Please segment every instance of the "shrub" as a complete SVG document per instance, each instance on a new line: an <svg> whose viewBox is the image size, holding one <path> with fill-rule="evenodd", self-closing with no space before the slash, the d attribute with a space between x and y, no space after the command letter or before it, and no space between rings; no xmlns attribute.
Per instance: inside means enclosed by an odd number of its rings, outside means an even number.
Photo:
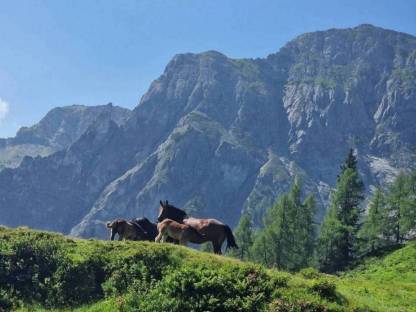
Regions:
<svg viewBox="0 0 416 312"><path fill-rule="evenodd" d="M154 311L154 305L149 305L149 302L158 302L159 310L178 311L259 311L270 298L274 285L273 282L267 274L262 270L256 267L237 268L233 267L227 267L217 270L201 266L196 268L191 268L185 267L169 274L162 280L158 282L152 290L146 293L140 292L131 292L128 298L128 305L136 308L140 311Z"/></svg>
<svg viewBox="0 0 416 312"><path fill-rule="evenodd" d="M35 301L44 301L47 297L49 284L54 272L63 258L59 245L55 241L41 240L37 240L30 236L22 236L12 244L10 244L8 252L3 252L0 258L0 272L1 288L10 289L9 296L16 296L28 302Z"/></svg>
<svg viewBox="0 0 416 312"><path fill-rule="evenodd" d="M277 299L279 300L274 300L269 306L269 311L272 312L327 312L328 310L325 306L319 303L311 301L301 300L294 301L294 302Z"/></svg>
<svg viewBox="0 0 416 312"><path fill-rule="evenodd" d="M336 287L335 283L332 282L326 279L320 278L322 279L317 279L312 285L310 288L311 291L319 295L324 298L332 300L337 299Z"/></svg>
<svg viewBox="0 0 416 312"><path fill-rule="evenodd" d="M305 268L301 270L300 269L299 274L305 278L310 279L315 279L320 277L321 275L317 269L313 268Z"/></svg>
<svg viewBox="0 0 416 312"><path fill-rule="evenodd" d="M47 303L52 306L67 306L83 304L95 299L99 299L103 297L103 291L101 287L106 275L103 268L103 260L98 256L97 258L89 258L82 262L77 263L68 260L60 265L54 274L52 280Z"/></svg>

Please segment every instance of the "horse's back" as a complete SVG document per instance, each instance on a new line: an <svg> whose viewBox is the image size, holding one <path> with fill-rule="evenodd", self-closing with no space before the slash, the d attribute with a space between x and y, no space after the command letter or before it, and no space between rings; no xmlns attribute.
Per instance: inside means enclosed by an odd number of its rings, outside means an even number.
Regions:
<svg viewBox="0 0 416 312"><path fill-rule="evenodd" d="M209 225L207 224L223 225L225 224L216 219L211 218L207 219L203 219L190 217L188 218L184 219L184 223L192 226L198 224Z"/></svg>
<svg viewBox="0 0 416 312"><path fill-rule="evenodd" d="M214 219L202 219L192 218L188 218L183 220L184 224L188 225L192 227L202 234L205 235L209 239L215 239L219 236L217 235L221 235L224 233L225 225L226 224L224 224L218 220Z"/></svg>

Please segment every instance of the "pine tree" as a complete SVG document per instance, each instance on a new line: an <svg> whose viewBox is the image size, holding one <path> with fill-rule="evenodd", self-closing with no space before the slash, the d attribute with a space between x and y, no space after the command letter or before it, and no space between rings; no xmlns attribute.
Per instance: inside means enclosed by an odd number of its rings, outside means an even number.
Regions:
<svg viewBox="0 0 416 312"><path fill-rule="evenodd" d="M330 207L327 215L322 225L318 246L318 260L322 271L329 272L333 272L345 268L353 259L355 253L357 234L360 225L359 220L361 212L361 203L364 197L363 195L364 187L363 183L359 176L358 171L356 158L351 149L343 166L341 166L341 173L338 177L335 191L332 193Z"/></svg>
<svg viewBox="0 0 416 312"><path fill-rule="evenodd" d="M360 231L359 235L361 242L361 250L363 254L373 253L378 249L386 245L385 231L386 219L387 216L386 211L386 207L385 198L382 190L379 187L374 194L369 204L368 214L366 217L362 227Z"/></svg>

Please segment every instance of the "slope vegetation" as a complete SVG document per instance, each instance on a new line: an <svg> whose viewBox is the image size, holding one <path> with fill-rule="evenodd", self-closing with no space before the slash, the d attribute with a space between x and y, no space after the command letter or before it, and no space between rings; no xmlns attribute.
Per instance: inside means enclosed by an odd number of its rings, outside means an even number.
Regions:
<svg viewBox="0 0 416 312"><path fill-rule="evenodd" d="M81 311L103 311L126 310L149 311L293 311L297 310L310 311L343 311L345 306L331 282L323 278L309 280L286 273L266 269L260 266L168 244L161 244L138 242L117 242L71 239L60 235L23 229L13 230L2 228L0 232L0 244L1 258L0 267L1 303L4 309L19 305L41 309L51 308L64 309L79 307Z"/></svg>
<svg viewBox="0 0 416 312"><path fill-rule="evenodd" d="M296 275L267 269L260 266L172 245L140 242L116 242L74 239L51 233L34 231L23 228L15 230L0 227L0 309L40 310L116 311L336 311L410 311L415 298L416 277L414 271L416 245L412 244L380 260L373 260L342 278L319 274L309 269Z"/></svg>
<svg viewBox="0 0 416 312"><path fill-rule="evenodd" d="M416 241L408 243L405 247L399 249L384 256L367 259L364 263L354 270L344 274L338 283L338 289L349 301L372 307L378 311L416 311Z"/></svg>

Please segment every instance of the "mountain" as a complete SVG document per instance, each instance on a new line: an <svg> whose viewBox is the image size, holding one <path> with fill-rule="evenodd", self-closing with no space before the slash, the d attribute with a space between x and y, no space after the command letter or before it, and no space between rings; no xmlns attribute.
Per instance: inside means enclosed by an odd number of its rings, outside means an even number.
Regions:
<svg viewBox="0 0 416 312"><path fill-rule="evenodd" d="M368 191L374 186L390 181L400 170L414 167L413 150L416 143L416 38L410 35L367 25L347 29L333 29L301 35L267 58L251 59L231 59L216 51L175 55L161 76L155 80L125 123L120 125L110 121L97 121L76 141L66 149L45 158L24 160L18 168L0 171L0 222L14 227L21 224L87 237L102 237L106 235L104 222L117 217L156 216L159 199L168 199L177 206L185 208L191 215L215 217L235 226L243 209L251 212L257 225L261 224L264 211L272 205L278 195L287 190L296 175L300 176L307 191L316 191L321 209L316 218L322 219L331 188L335 183L339 167L351 146L357 150L360 168Z"/></svg>
<svg viewBox="0 0 416 312"><path fill-rule="evenodd" d="M32 157L49 155L55 152L66 148L76 141L97 118L101 114L105 114L118 124L124 123L131 112L127 109L108 104L99 106L89 106L75 105L55 108L48 112L46 116L38 123L30 127L21 127L14 138L0 139L0 169L7 167L12 168L18 167L24 157L28 156Z"/></svg>

